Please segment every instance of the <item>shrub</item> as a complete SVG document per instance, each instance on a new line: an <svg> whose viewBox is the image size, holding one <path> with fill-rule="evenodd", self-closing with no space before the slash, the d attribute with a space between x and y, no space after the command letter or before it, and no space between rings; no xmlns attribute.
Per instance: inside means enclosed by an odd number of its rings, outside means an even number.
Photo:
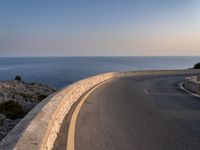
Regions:
<svg viewBox="0 0 200 150"><path fill-rule="evenodd" d="M22 80L20 76L18 74L15 78L16 81L21 81Z"/></svg>
<svg viewBox="0 0 200 150"><path fill-rule="evenodd" d="M4 103L1 103L0 106L0 112L2 113L10 119L16 119L21 118L25 115L25 111L24 113L22 106L17 102L13 101L8 101Z"/></svg>
<svg viewBox="0 0 200 150"><path fill-rule="evenodd" d="M200 69L200 63L198 63L194 65L193 69Z"/></svg>
<svg viewBox="0 0 200 150"><path fill-rule="evenodd" d="M41 95L38 95L37 99L40 101L41 101L47 97L47 95L39 94Z"/></svg>
<svg viewBox="0 0 200 150"><path fill-rule="evenodd" d="M28 94L16 92L15 94L19 95L26 99L30 99L34 98L34 96L30 94Z"/></svg>

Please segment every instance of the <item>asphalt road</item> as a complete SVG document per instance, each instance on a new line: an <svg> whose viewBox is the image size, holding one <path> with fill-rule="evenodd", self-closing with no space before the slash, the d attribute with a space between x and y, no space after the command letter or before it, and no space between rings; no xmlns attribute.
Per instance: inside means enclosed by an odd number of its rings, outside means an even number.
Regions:
<svg viewBox="0 0 200 150"><path fill-rule="evenodd" d="M200 98L193 97L179 88L179 83L183 80L183 76L144 76L146 77L125 78L112 80L99 87L91 94L89 96L79 112L78 119L76 123L75 142L75 150L200 150Z"/></svg>

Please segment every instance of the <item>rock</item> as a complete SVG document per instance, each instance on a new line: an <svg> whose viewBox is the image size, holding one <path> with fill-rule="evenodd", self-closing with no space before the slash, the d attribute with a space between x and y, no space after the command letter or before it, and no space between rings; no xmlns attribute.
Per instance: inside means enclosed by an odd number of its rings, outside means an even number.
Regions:
<svg viewBox="0 0 200 150"><path fill-rule="evenodd" d="M18 122L19 122L22 116L20 115L19 114L20 118L16 118L16 114L13 118L11 109L8 109L8 112L6 112L8 107L6 104L7 103L9 104L11 102L15 104L19 104L22 109L23 109L24 115L26 114L35 106L41 101L45 98L51 94L56 91L54 88L48 86L48 85L37 83L31 83L31 84L21 81L21 77L16 76L15 80L13 81L8 81L0 82L0 141ZM9 113L9 116L4 115ZM6 109L5 110L5 105L6 107ZM22 111L17 111L20 112Z"/></svg>
<svg viewBox="0 0 200 150"><path fill-rule="evenodd" d="M1 126L6 118L6 116L4 114L0 113L0 124Z"/></svg>

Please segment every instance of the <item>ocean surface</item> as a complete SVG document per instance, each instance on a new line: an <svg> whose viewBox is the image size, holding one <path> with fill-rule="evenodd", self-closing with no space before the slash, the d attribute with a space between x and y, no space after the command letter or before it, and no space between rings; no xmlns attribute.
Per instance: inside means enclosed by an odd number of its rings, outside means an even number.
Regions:
<svg viewBox="0 0 200 150"><path fill-rule="evenodd" d="M193 67L194 63L200 62L200 57L195 57L189 56L191 57L39 57L13 58L15 57L10 58L4 57L0 58L0 81L6 80L10 80L14 79L16 75L20 75L24 81L29 82L38 82L43 83L59 88L70 84L74 82L92 75L107 72L117 71L136 70L174 69L184 69Z"/></svg>

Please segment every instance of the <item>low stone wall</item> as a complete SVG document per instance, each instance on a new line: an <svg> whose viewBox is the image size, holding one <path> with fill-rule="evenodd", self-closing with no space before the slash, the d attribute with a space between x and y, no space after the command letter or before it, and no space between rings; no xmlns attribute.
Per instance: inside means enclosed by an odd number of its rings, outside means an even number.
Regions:
<svg viewBox="0 0 200 150"><path fill-rule="evenodd" d="M26 117L21 120L19 124L1 141L0 145L0 149L4 150L9 149L9 150L13 149L20 150L32 150L47 149L45 150L51 149L55 141L60 128L62 122L64 118L73 104L79 99L81 95L90 89L94 86L100 83L109 79L113 78L115 73L108 73L99 75L88 78L77 82L69 86L62 89L53 95L52 95L44 100L39 104L30 112L28 113Z"/></svg>
<svg viewBox="0 0 200 150"><path fill-rule="evenodd" d="M200 95L200 80L199 76L191 76L193 77L189 77L184 80L184 85L183 83L184 88L185 88L190 91Z"/></svg>
<svg viewBox="0 0 200 150"><path fill-rule="evenodd" d="M148 75L158 75L189 74L193 74L200 73L200 70L167 70L169 71L163 70L158 71L133 71L114 73L116 72L98 75L79 81L71 85L64 88L52 95L47 98L40 103L21 120L16 126L0 143L0 149L7 150L15 149L16 150L37 150L39 149L44 150L48 150L52 149L52 147L57 137L57 133L58 133L63 120L66 115L71 107L81 96L83 94L90 89L98 84L110 79L116 78L127 77L139 76Z"/></svg>
<svg viewBox="0 0 200 150"><path fill-rule="evenodd" d="M186 69L188 70L152 70L144 71L146 70L142 71L129 71L116 73L116 75L114 76L119 77L127 77L142 76L146 76L150 75L148 76L157 75L179 75L180 73L180 75L184 74L182 75L187 74L185 75L189 74L187 75L194 74L199 74L200 72L200 70L190 69Z"/></svg>

